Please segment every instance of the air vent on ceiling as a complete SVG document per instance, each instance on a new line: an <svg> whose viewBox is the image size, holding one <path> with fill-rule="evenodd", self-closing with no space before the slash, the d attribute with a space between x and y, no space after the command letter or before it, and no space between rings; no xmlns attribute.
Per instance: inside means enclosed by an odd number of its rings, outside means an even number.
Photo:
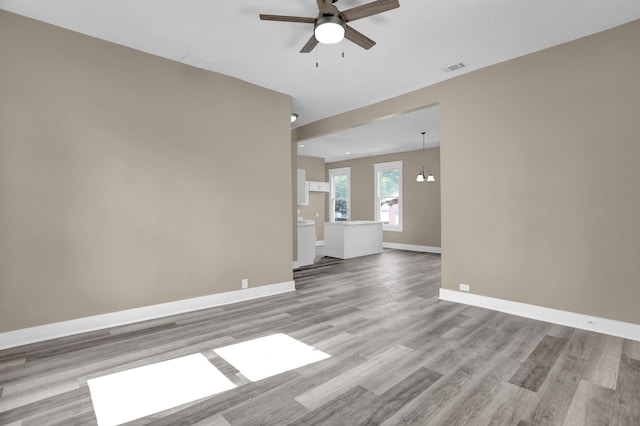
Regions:
<svg viewBox="0 0 640 426"><path fill-rule="evenodd" d="M467 67L467 64L463 62L459 62L459 63L454 64L447 67L445 69L446 72L456 72L463 68Z"/></svg>

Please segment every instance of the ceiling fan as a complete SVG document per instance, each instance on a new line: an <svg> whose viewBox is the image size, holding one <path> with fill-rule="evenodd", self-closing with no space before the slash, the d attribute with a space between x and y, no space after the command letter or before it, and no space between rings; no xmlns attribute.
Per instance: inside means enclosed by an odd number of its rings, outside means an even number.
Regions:
<svg viewBox="0 0 640 426"><path fill-rule="evenodd" d="M260 20L290 22L314 24L314 33L299 53L310 53L319 43L328 44L334 44L345 38L365 49L369 49L377 43L350 26L346 23L391 10L399 7L399 0L378 0L340 12L334 4L337 0L317 0L319 11L317 18L276 15L260 14Z"/></svg>

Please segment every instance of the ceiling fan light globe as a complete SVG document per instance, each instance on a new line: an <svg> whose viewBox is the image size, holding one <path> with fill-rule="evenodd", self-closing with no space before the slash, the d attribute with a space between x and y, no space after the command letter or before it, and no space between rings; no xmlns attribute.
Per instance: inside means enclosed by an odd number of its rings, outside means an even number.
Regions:
<svg viewBox="0 0 640 426"><path fill-rule="evenodd" d="M343 21L334 16L325 17L319 18L314 31L316 40L323 44L334 44L344 40L345 28Z"/></svg>

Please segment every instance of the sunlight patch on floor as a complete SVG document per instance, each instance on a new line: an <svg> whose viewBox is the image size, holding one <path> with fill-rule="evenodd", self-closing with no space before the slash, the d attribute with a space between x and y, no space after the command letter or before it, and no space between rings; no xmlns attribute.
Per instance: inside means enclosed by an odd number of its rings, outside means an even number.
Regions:
<svg viewBox="0 0 640 426"><path fill-rule="evenodd" d="M279 333L216 349L213 351L224 359L248 379L253 382L329 358L331 356L285 334Z"/></svg>
<svg viewBox="0 0 640 426"><path fill-rule="evenodd" d="M117 425L222 392L234 388L236 386L203 356L199 353L112 374L88 380L92 400L97 420L99 426Z"/></svg>

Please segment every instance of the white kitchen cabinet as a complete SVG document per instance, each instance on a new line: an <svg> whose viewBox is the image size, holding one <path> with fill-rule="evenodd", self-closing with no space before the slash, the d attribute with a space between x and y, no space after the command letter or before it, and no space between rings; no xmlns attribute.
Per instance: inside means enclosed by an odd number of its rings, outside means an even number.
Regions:
<svg viewBox="0 0 640 426"><path fill-rule="evenodd" d="M368 221L346 221L344 222L325 222L324 227L324 247L326 256L346 259L380 253L383 251L383 235L382 222Z"/></svg>
<svg viewBox="0 0 640 426"><path fill-rule="evenodd" d="M329 182L309 181L308 180L309 190L309 191L322 192L329 192L330 190L330 186Z"/></svg>
<svg viewBox="0 0 640 426"><path fill-rule="evenodd" d="M328 182L310 181L306 180L306 169L297 169L297 205L309 205L309 191L318 192L330 192L330 186Z"/></svg>
<svg viewBox="0 0 640 426"><path fill-rule="evenodd" d="M306 169L297 169L297 205L308 205L309 203L308 191L308 187L306 179Z"/></svg>
<svg viewBox="0 0 640 426"><path fill-rule="evenodd" d="M297 229L298 267L314 264L314 261L316 252L315 245L315 222L311 220L298 220L297 225Z"/></svg>

